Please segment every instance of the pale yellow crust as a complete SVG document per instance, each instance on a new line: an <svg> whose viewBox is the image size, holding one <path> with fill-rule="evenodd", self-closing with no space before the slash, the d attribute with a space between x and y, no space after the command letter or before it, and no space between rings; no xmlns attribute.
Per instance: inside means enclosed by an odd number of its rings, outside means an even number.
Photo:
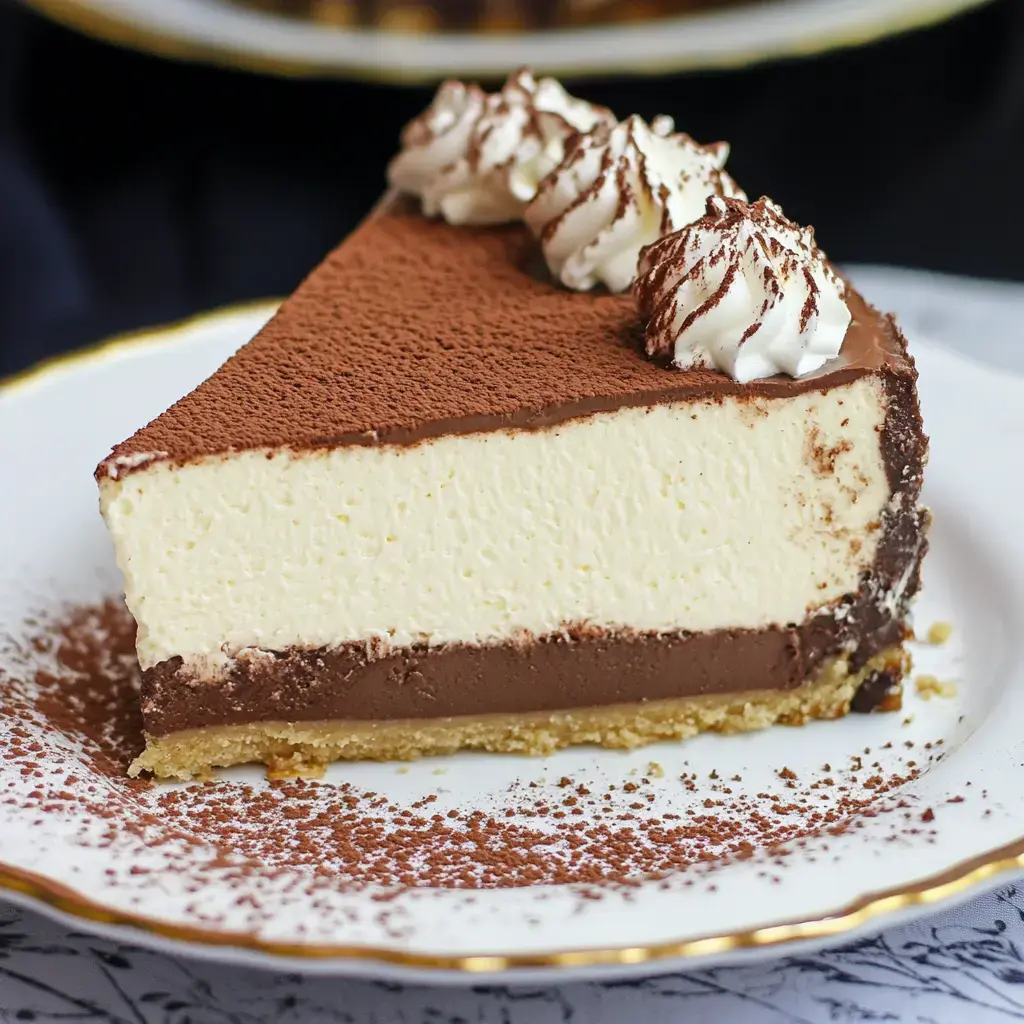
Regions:
<svg viewBox="0 0 1024 1024"><path fill-rule="evenodd" d="M334 760L408 760L467 749L541 756L573 744L594 744L610 748L633 748L661 740L686 738L707 731L728 733L758 730L774 724L801 725L810 720L845 716L858 686L871 672L882 671L900 680L910 670L909 657L901 647L893 647L876 656L856 674L849 673L845 657L829 662L815 680L790 691L753 691L563 711L435 719L366 722L338 720L291 723L278 721L187 730L148 739L146 749L132 764L128 773L134 777L146 770L163 779L185 779L208 775L214 767L254 762L266 764L274 773L312 773ZM885 710L899 709L899 694L893 694L884 705Z"/></svg>

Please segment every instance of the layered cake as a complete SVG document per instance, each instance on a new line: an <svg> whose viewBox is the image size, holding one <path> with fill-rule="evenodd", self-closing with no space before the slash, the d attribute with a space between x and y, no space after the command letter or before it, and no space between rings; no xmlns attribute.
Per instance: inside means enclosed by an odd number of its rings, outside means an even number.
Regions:
<svg viewBox="0 0 1024 1024"><path fill-rule="evenodd" d="M341 758L406 758L467 748L540 754L573 742L625 747L706 730L734 731L899 706L908 606L918 587L927 516L918 506L925 449L913 364L895 321L872 308L832 268L812 236L767 198L751 204L724 169L728 147L699 145L665 119L621 121L525 74L493 95L450 84L405 136L384 202L285 302L267 326L209 379L111 453L97 468L102 503L136 621L147 748L131 769L179 779L247 760L295 770Z"/></svg>

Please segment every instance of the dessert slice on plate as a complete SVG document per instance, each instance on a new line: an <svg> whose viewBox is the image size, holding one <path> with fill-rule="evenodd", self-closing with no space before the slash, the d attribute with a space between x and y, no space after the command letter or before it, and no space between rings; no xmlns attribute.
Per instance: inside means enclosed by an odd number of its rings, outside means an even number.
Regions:
<svg viewBox="0 0 1024 1024"><path fill-rule="evenodd" d="M615 119L522 74L493 96L450 84L407 134L390 176L399 189L307 279L271 322L207 381L115 450L97 468L102 507L124 573L127 603L137 619L147 748L132 768L178 778L246 760L297 768L341 758L405 758L466 748L543 753L571 742L626 746L708 730L743 730L898 705L908 604L917 589L927 516L917 504L926 449L907 344L891 318L878 314L833 271L811 236L765 199L751 205L724 171L725 146L701 147L664 120Z"/></svg>

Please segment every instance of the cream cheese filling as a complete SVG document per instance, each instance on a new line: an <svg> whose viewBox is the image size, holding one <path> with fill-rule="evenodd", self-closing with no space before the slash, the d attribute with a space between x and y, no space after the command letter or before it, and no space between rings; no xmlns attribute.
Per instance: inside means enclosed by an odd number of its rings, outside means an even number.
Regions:
<svg viewBox="0 0 1024 1024"><path fill-rule="evenodd" d="M784 400L724 398L604 412L539 431L498 431L440 438L410 446L350 446L311 452L253 451L208 458L181 466L162 461L101 484L101 504L124 576L127 603L139 623L138 648L143 669L177 655L200 673L212 673L245 649L317 648L355 641L383 641L390 645L502 642L583 622L610 629L658 631L756 628L793 622L855 590L875 558L881 514L891 495L880 450L886 400L879 380L869 377L824 392L812 391Z"/></svg>

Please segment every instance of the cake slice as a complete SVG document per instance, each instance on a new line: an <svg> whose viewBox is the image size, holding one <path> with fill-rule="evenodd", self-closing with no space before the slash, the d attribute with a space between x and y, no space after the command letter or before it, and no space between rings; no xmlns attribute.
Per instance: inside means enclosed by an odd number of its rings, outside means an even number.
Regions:
<svg viewBox="0 0 1024 1024"><path fill-rule="evenodd" d="M412 200L392 198L318 267L261 332L197 389L113 451L97 468L101 500L137 625L146 748L131 770L184 779L222 765L253 761L295 769L343 758L402 759L466 748L540 754L573 742L625 747L706 730L735 731L899 705L908 605L918 587L927 516L917 505L926 448L915 390L916 373L901 332L828 269L774 206L745 203L715 186L703 218L642 250L635 294L569 290L544 269L545 233L520 223L478 226L427 219ZM728 318L735 281L768 282L756 260L770 259L787 287L793 273L810 298L755 309L757 328L736 330ZM715 260L708 238L736 253L747 234L756 240L753 264ZM790 371L744 379L764 366L785 365L798 336L804 346ZM834 357L812 357L827 320L836 336ZM821 297L834 282L841 312ZM727 267L717 285L707 266Z"/></svg>

